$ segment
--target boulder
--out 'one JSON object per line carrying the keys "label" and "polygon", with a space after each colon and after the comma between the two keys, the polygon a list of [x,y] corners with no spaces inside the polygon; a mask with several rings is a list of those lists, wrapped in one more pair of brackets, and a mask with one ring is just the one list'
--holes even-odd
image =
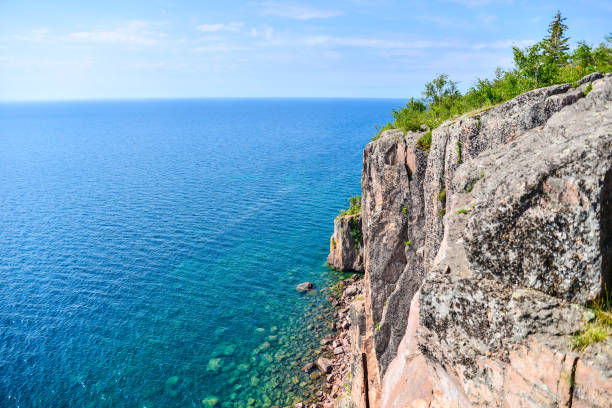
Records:
{"label": "boulder", "polygon": [[317,365],[321,371],[327,374],[331,373],[333,367],[333,363],[330,359],[323,357],[319,357],[317,360]]}
{"label": "boulder", "polygon": [[306,292],[312,290],[314,286],[312,282],[307,281],[297,285],[295,289],[299,292]]}
{"label": "boulder", "polygon": [[356,271],[363,272],[364,268],[363,263],[363,240],[361,222],[362,224],[361,214],[355,214],[351,215],[339,216],[334,220],[334,231],[330,241],[330,250],[327,261],[330,266],[338,270],[345,271]]}

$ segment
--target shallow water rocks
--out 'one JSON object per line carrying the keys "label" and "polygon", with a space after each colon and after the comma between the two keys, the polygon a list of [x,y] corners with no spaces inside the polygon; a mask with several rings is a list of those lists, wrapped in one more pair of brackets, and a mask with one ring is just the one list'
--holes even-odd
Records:
{"label": "shallow water rocks", "polygon": [[331,373],[333,361],[329,359],[324,357],[319,357],[317,360],[317,365],[321,370],[323,372],[327,374]]}
{"label": "shallow water rocks", "polygon": [[223,360],[220,358],[214,358],[210,360],[209,361],[206,368],[208,372],[218,373],[221,369],[223,365]]}
{"label": "shallow water rocks", "polygon": [[312,282],[306,281],[296,286],[296,290],[299,292],[306,292],[312,290],[314,286]]}
{"label": "shallow water rocks", "polygon": [[215,407],[219,403],[219,399],[217,397],[213,396],[209,396],[202,400],[202,403],[205,408],[206,407],[211,408]]}
{"label": "shallow water rocks", "polygon": [[353,296],[359,292],[358,288],[354,285],[351,285],[345,289],[344,294],[347,296]]}

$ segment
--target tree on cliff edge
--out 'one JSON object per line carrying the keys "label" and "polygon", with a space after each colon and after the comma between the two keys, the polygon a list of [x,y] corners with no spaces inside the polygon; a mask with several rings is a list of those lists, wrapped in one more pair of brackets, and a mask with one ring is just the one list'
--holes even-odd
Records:
{"label": "tree on cliff edge", "polygon": [[549,36],[545,37],[543,41],[546,51],[547,57],[549,58],[558,65],[566,64],[569,56],[568,52],[570,48],[568,44],[569,38],[565,36],[565,32],[569,27],[563,22],[567,19],[561,16],[560,10],[559,12],[558,10],[552,22],[550,23],[548,28]]}

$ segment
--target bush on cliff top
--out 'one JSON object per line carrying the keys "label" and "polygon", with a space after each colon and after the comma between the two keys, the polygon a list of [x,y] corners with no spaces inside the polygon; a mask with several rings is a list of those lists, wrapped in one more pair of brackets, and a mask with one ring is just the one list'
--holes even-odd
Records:
{"label": "bush on cliff top", "polygon": [[595,72],[612,72],[612,33],[596,48],[583,41],[579,42],[573,51],[569,51],[568,39],[565,35],[568,26],[564,24],[565,19],[558,11],[548,28],[548,35],[541,41],[524,49],[513,47],[515,68],[507,71],[498,68],[493,79],[477,79],[464,95],[458,90],[457,83],[449,79],[448,75],[442,74],[425,84],[422,100],[410,99],[405,107],[393,111],[393,121],[381,127],[377,135],[373,140],[377,139],[382,131],[395,128],[405,131],[418,131],[424,129],[430,130],[418,140],[417,147],[428,152],[431,145],[431,131],[448,119],[475,110],[490,107],[506,101],[532,89],[563,83],[575,83],[586,75]]}
{"label": "bush on cliff top", "polygon": [[339,216],[352,215],[361,213],[361,196],[357,195],[358,196],[351,197],[348,199],[350,204],[348,210],[340,210],[340,212]]}

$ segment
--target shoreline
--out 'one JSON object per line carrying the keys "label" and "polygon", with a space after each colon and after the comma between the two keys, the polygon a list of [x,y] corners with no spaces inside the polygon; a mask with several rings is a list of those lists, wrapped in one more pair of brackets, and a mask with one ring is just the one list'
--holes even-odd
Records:
{"label": "shoreline", "polygon": [[350,330],[354,323],[351,318],[351,303],[362,295],[364,273],[354,273],[350,278],[340,280],[334,285],[328,288],[331,292],[326,298],[335,309],[333,320],[331,324],[332,333],[320,340],[319,353],[316,362],[306,364],[301,370],[308,374],[318,372],[324,377],[323,388],[315,393],[316,403],[300,401],[295,404],[295,408],[333,408],[339,399],[350,398],[350,368],[352,364],[352,348]]}

